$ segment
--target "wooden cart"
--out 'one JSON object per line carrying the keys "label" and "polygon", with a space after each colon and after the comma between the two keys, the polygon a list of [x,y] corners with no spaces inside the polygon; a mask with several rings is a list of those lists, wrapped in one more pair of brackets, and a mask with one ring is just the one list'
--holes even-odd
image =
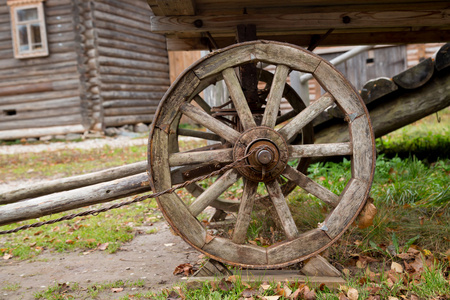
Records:
{"label": "wooden cart", "polygon": [[[375,167],[375,153],[374,138],[369,115],[364,103],[349,82],[329,63],[301,46],[313,50],[316,46],[405,43],[446,41],[450,39],[450,4],[446,1],[282,1],[148,0],[155,15],[151,20],[152,31],[166,34],[168,50],[217,49],[188,68],[172,85],[163,98],[154,119],[149,140],[148,154],[150,181],[154,191],[160,191],[215,170],[235,161],[244,160],[241,165],[208,182],[190,184],[187,189],[193,201],[187,202],[175,193],[163,195],[157,200],[166,219],[180,236],[198,250],[219,261],[243,267],[260,268],[277,268],[301,261],[319,253],[334,243],[355,220],[368,198]],[[327,157],[331,156],[350,156],[352,161],[351,176],[340,194],[336,194],[308,177],[307,166],[311,157]],[[296,223],[286,200],[296,186],[317,197],[328,214],[323,220],[305,229]],[[346,119],[347,141],[315,144],[311,123],[321,112],[331,105],[336,105]],[[323,95],[308,106],[290,86],[287,80],[288,74],[293,70],[312,74],[324,91]],[[202,97],[202,93],[209,85],[225,82],[231,100],[227,106],[211,107]],[[265,213],[272,222],[272,242],[268,245],[250,241],[251,229]],[[179,152],[181,134],[216,142],[205,147]],[[242,195],[237,202],[222,198],[242,177],[243,183]],[[178,128],[183,115],[210,130],[207,132]],[[210,221],[202,222],[200,217],[209,207],[217,209]],[[291,111],[280,113],[280,102],[283,97],[292,107]]]}

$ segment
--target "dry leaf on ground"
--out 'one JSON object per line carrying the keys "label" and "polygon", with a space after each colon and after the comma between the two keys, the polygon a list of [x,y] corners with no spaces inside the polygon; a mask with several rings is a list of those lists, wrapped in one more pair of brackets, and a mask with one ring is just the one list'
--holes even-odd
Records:
{"label": "dry leaf on ground", "polygon": [[111,288],[111,291],[114,293],[122,292],[124,289],[125,288]]}
{"label": "dry leaf on ground", "polygon": [[393,270],[397,273],[401,273],[403,272],[403,268],[402,265],[398,264],[400,263],[392,262],[391,266],[391,270]]}
{"label": "dry leaf on ground", "polygon": [[174,275],[183,274],[186,276],[188,276],[194,273],[193,266],[189,263],[183,263],[185,264],[181,264],[176,267],[173,273]]}

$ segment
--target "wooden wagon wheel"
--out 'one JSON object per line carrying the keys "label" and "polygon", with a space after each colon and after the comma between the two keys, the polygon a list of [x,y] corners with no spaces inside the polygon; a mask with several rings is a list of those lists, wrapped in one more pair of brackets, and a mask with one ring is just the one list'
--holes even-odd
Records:
{"label": "wooden wagon wheel", "polygon": [[[158,197],[158,203],[166,219],[177,233],[196,249],[217,260],[238,266],[256,268],[274,268],[288,265],[303,260],[324,250],[337,240],[358,215],[366,200],[372,183],[375,163],[374,138],[368,114],[363,102],[353,88],[333,66],[319,57],[299,47],[282,43],[263,41],[254,41],[231,46],[204,57],[185,71],[170,88],[162,100],[155,117],[150,134],[148,155],[150,180],[154,191],[162,191],[181,181],[186,173],[202,174],[239,159],[254,149],[259,149],[245,161],[247,165],[226,172],[190,204],[185,204],[175,192]],[[349,155],[352,160],[351,178],[338,196],[289,165],[288,161],[304,157],[338,156]],[[280,104],[288,73],[295,70],[312,74],[326,92],[321,97],[281,126],[275,126],[279,112]],[[350,142],[303,145],[295,145],[292,141],[299,131],[334,102],[347,117]],[[332,208],[330,212],[317,228],[302,232],[298,230],[282,191],[279,181],[285,179],[290,180]],[[281,223],[284,234],[284,239],[268,247],[262,247],[248,243],[247,234],[255,199],[258,194],[258,185],[264,185]],[[235,71],[235,67],[262,62],[276,66],[274,77],[264,110],[261,123],[257,125],[254,115],[250,109]],[[218,236],[196,217],[215,202],[220,196],[241,177],[244,183],[243,191],[234,225],[229,236]],[[244,131],[236,131],[226,123],[213,118],[203,109],[190,102],[209,85],[224,78]],[[175,152],[171,150],[180,115],[184,115],[202,125],[227,142],[228,147],[221,147],[200,151]]]}

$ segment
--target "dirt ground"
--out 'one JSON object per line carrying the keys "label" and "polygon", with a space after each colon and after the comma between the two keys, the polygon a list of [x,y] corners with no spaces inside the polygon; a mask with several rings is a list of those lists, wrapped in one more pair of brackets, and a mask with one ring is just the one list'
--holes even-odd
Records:
{"label": "dirt ground", "polygon": [[[125,287],[123,291],[115,292],[110,288],[100,291],[95,299],[120,299],[130,294],[143,293],[150,291],[158,291],[181,280],[181,275],[176,276],[172,273],[178,265],[185,263],[193,264],[199,260],[200,253],[191,247],[179,237],[173,235],[165,221],[152,225],[158,227],[158,232],[153,234],[145,234],[136,236],[134,240],[122,246],[118,252],[111,254],[98,250],[87,253],[83,251],[61,253],[46,251],[31,260],[19,261],[13,259],[0,261],[0,300],[23,299],[35,299],[35,293],[47,290],[49,287],[61,285],[66,295],[71,295],[76,299],[93,299],[87,290],[95,284],[110,283],[118,280],[136,282],[140,279],[144,282],[144,287]],[[78,283],[79,288],[70,288],[75,287],[74,283]]]}

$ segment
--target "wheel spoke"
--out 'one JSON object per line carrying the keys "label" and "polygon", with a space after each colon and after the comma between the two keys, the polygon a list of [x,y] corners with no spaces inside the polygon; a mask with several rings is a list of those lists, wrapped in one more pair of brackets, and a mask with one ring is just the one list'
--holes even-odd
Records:
{"label": "wheel spoke", "polygon": [[193,99],[203,110],[209,114],[211,114],[211,108],[209,104],[201,97],[198,95],[196,95]]}
{"label": "wheel spoke", "polygon": [[221,122],[215,119],[199,108],[185,102],[180,108],[181,112],[193,120],[214,132],[226,140],[234,144],[240,136],[239,132],[235,130]]}
{"label": "wheel spoke", "polygon": [[226,172],[219,178],[208,188],[189,206],[189,210],[191,211],[192,215],[196,216],[199,214],[208,206],[215,200],[227,189],[239,179],[240,175],[236,170],[230,170]]}
{"label": "wheel spoke", "polygon": [[311,157],[321,157],[343,155],[350,155],[353,153],[353,149],[351,143],[338,143],[320,144],[316,144],[294,145],[288,146],[290,158]]}
{"label": "wheel spoke", "polygon": [[232,149],[221,149],[219,150],[202,151],[190,152],[180,152],[174,153],[169,155],[169,164],[171,167],[176,166],[190,165],[194,164],[205,163],[229,163],[233,161]]}
{"label": "wheel spoke", "polygon": [[296,184],[302,188],[309,193],[315,196],[324,202],[332,207],[336,207],[339,202],[339,196],[333,193],[324,187],[315,182],[305,175],[304,174],[289,166],[287,166],[282,175]]}
{"label": "wheel spoke", "polygon": [[328,93],[326,93],[313,103],[301,112],[293,119],[287,124],[278,131],[285,139],[289,141],[293,137],[306,125],[310,122],[326,108],[334,102],[334,98]]}
{"label": "wheel spoke", "polygon": [[258,183],[244,179],[244,189],[239,210],[237,219],[236,224],[233,235],[232,240],[235,243],[241,244],[245,242],[246,237],[249,224],[251,220],[251,214],[253,207],[255,194],[256,194]]}
{"label": "wheel spoke", "polygon": [[210,132],[207,132],[195,130],[186,129],[182,128],[178,128],[178,135],[182,136],[186,136],[199,138],[207,140],[217,141],[221,141],[220,136]]}
{"label": "wheel spoke", "polygon": [[279,183],[274,179],[273,181],[266,183],[267,190],[277,212],[280,221],[283,227],[285,234],[288,239],[293,239],[297,237],[299,233],[296,225],[292,217],[292,215],[284,197],[281,189]]}
{"label": "wheel spoke", "polygon": [[279,124],[288,120],[296,116],[297,114],[298,113],[294,110],[290,110],[290,111],[278,117],[276,121],[276,124]]}
{"label": "wheel spoke", "polygon": [[278,113],[283,92],[285,87],[286,81],[287,76],[289,72],[289,67],[282,65],[278,65],[275,72],[273,81],[271,87],[270,92],[267,99],[267,104],[263,116],[262,125],[272,128],[275,126],[276,120]]}
{"label": "wheel spoke", "polygon": [[229,68],[222,71],[223,78],[226,84],[232,100],[236,108],[238,115],[243,126],[245,130],[257,126],[254,120],[246,99],[241,87],[239,80],[233,68]]}

